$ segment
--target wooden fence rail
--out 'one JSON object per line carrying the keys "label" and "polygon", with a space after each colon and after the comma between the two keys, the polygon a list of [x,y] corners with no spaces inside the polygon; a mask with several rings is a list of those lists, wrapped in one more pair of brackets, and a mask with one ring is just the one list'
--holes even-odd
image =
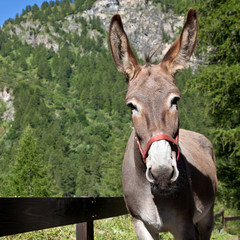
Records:
{"label": "wooden fence rail", "polygon": [[[0,198],[0,237],[20,233],[67,225],[72,224],[76,224],[76,240],[90,240],[94,239],[93,228],[93,220],[119,216],[128,213],[124,201],[123,197],[104,197],[100,198],[88,197],[79,197],[77,198]],[[215,215],[215,219],[222,217],[222,225],[225,229],[227,221],[240,220],[240,216],[232,217],[224,217],[224,212],[223,209],[220,213]]]}
{"label": "wooden fence rail", "polygon": [[72,224],[77,224],[77,230],[76,239],[79,240],[93,239],[93,222],[94,220],[118,216],[128,213],[124,201],[123,197],[105,197],[101,198],[87,197],[80,197],[76,198],[0,198],[0,237],[20,233],[67,225]]}
{"label": "wooden fence rail", "polygon": [[224,230],[226,227],[226,223],[229,221],[233,221],[240,220],[240,216],[229,217],[225,217],[224,214],[224,210],[221,210],[221,212],[217,214],[216,213],[214,217],[215,221],[216,219],[221,217],[222,221],[222,226]]}

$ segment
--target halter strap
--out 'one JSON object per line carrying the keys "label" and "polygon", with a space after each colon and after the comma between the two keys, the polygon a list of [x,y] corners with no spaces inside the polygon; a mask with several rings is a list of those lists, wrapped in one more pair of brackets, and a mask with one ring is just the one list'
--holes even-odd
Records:
{"label": "halter strap", "polygon": [[178,152],[178,154],[176,160],[177,162],[179,158],[180,149],[179,151],[178,137],[179,139],[178,134],[175,139],[170,136],[169,136],[165,134],[158,134],[160,135],[156,135],[151,138],[148,142],[143,152],[143,150],[142,150],[139,139],[138,138],[139,137],[136,137],[137,139],[137,143],[141,154],[144,162],[146,163],[145,159],[147,158],[149,149],[153,142],[162,140],[166,140],[173,143],[173,144],[177,146]]}

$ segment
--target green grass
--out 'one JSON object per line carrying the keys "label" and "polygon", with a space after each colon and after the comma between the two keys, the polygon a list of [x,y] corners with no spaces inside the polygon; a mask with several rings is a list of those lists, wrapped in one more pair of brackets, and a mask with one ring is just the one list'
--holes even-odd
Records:
{"label": "green grass", "polygon": [[99,220],[94,222],[94,235],[95,239],[100,240],[109,240],[120,239],[118,240],[131,239],[133,240],[137,239],[133,228],[132,218],[128,215],[118,217]]}
{"label": "green grass", "polygon": [[[97,240],[127,240],[125,239],[132,240],[137,240],[133,227],[132,218],[128,215],[100,220],[94,221],[94,238]],[[14,235],[0,238],[0,240],[18,240],[22,239],[27,240],[62,240],[66,239],[71,240],[76,239],[76,225],[70,225],[68,226],[60,227],[32,232]],[[224,231],[219,232],[216,228],[213,232],[211,240],[238,240],[237,235],[232,235]],[[163,233],[165,234],[160,234],[162,240],[173,240],[172,234],[167,233]]]}
{"label": "green grass", "polygon": [[68,226],[60,227],[42,230],[31,232],[13,235],[5,237],[0,237],[1,240],[45,240],[71,240],[76,239],[76,236],[75,225],[70,225]]}

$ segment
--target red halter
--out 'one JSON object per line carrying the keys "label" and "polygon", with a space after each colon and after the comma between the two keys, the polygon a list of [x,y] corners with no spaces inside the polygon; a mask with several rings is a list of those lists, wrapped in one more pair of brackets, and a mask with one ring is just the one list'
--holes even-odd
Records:
{"label": "red halter", "polygon": [[145,163],[146,163],[145,160],[148,155],[148,153],[149,149],[153,142],[162,140],[166,140],[173,143],[173,144],[177,146],[178,150],[178,153],[176,161],[178,161],[179,157],[180,150],[179,149],[178,138],[178,134],[175,139],[170,136],[163,134],[159,134],[161,135],[156,135],[151,138],[148,142],[146,146],[144,152],[142,149],[138,138],[137,136],[137,141],[140,152]]}

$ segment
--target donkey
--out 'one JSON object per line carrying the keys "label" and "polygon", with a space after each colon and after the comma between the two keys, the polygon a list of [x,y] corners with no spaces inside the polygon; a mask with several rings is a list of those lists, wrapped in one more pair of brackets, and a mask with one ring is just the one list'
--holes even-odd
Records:
{"label": "donkey", "polygon": [[199,133],[186,130],[179,129],[179,124],[177,102],[180,98],[180,92],[174,83],[174,75],[186,67],[196,45],[197,33],[197,13],[193,8],[188,11],[186,22],[180,35],[168,51],[159,65],[153,65],[148,62],[143,66],[139,65],[130,47],[128,39],[123,27],[120,15],[114,15],[111,21],[109,35],[111,52],[118,71],[124,74],[128,83],[128,90],[126,96],[126,104],[131,108],[134,127],[125,151],[122,173],[123,190],[125,202],[128,210],[133,217],[135,231],[138,239],[148,240],[153,239],[159,239],[159,232],[171,232],[176,240],[194,240],[199,239],[206,240],[210,238],[213,227],[213,209],[215,196],[217,188],[216,163],[212,145],[209,140]]}

